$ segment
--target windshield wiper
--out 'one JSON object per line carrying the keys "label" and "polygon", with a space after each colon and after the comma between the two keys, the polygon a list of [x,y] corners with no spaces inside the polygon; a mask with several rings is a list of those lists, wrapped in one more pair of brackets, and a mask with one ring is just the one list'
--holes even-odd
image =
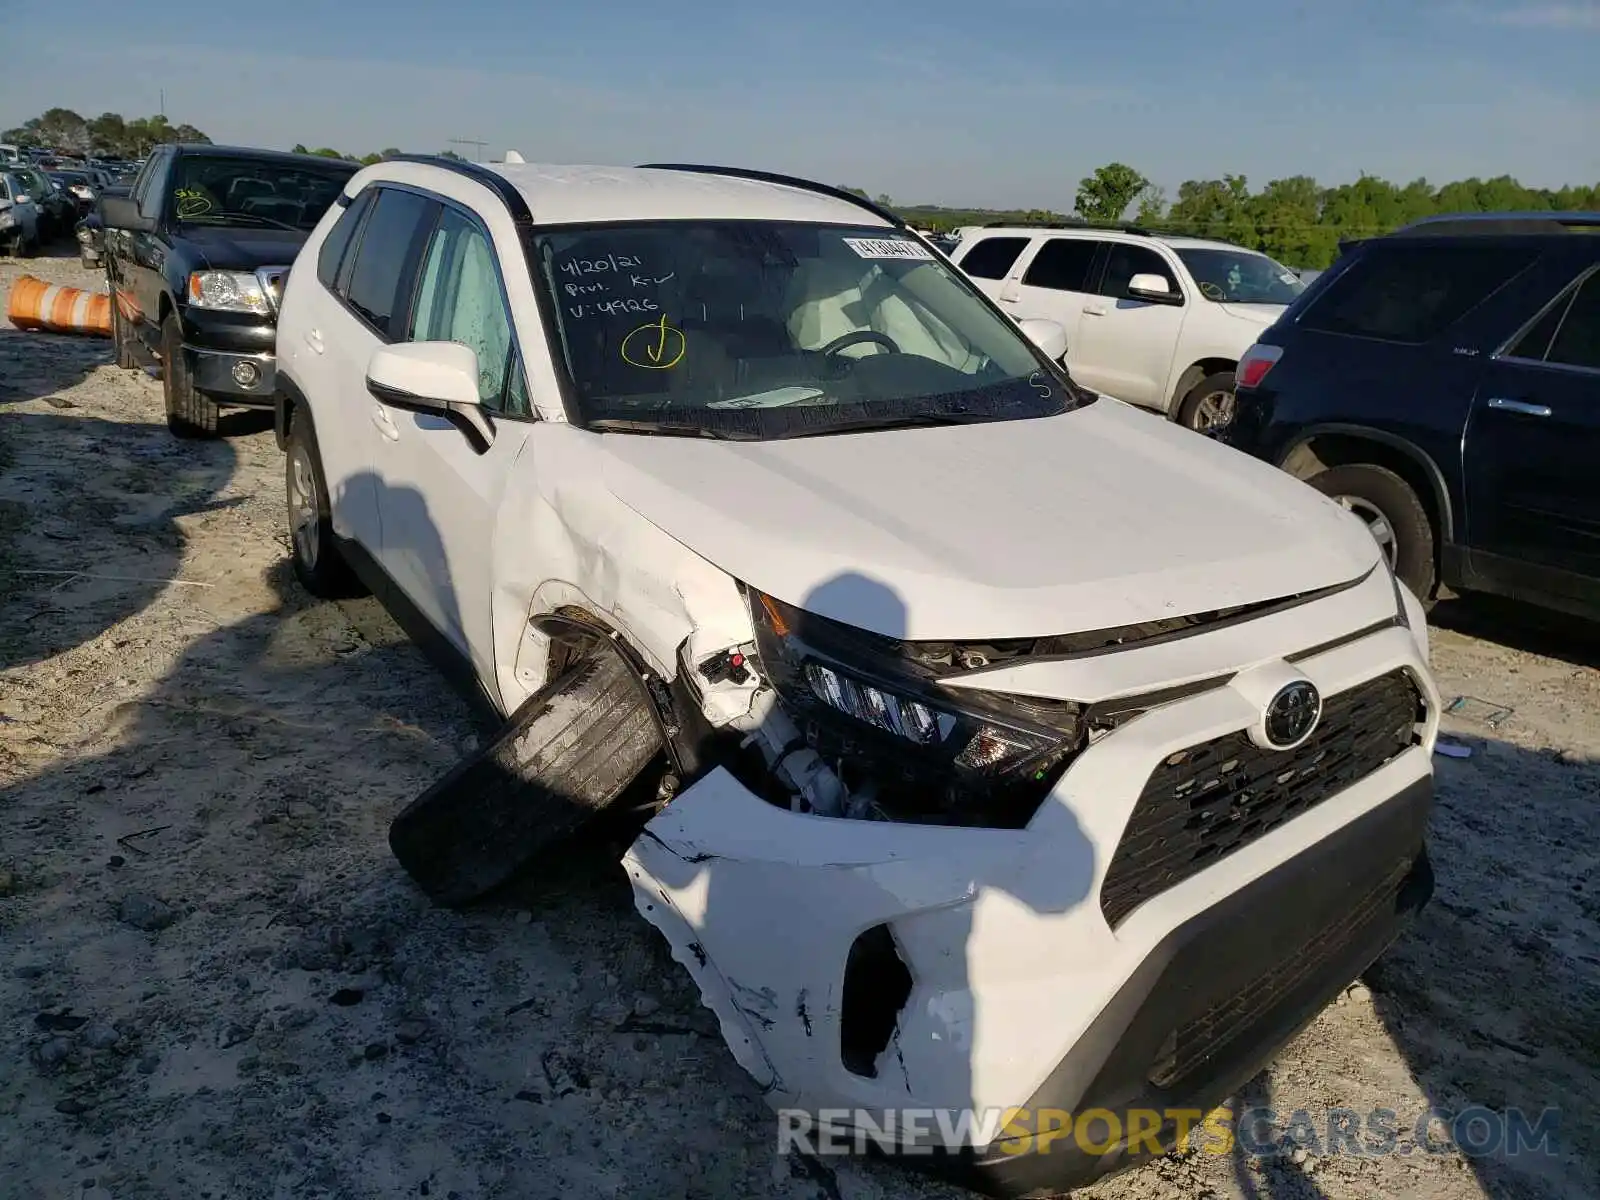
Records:
{"label": "windshield wiper", "polygon": [[184,224],[228,225],[241,223],[254,222],[267,227],[296,232],[301,232],[300,227],[288,222],[254,213],[227,213],[205,218],[193,218],[183,221]]}
{"label": "windshield wiper", "polygon": [[591,431],[654,434],[666,436],[698,437],[727,440],[760,440],[760,436],[753,432],[739,429],[717,428],[690,422],[664,421],[646,418],[601,418],[586,422],[585,427]]}
{"label": "windshield wiper", "polygon": [[907,428],[971,424],[1008,419],[1004,415],[963,413],[919,413],[893,416],[888,415],[822,422],[814,425],[807,425],[777,432],[771,435],[774,439],[788,439],[839,433],[889,430]]}

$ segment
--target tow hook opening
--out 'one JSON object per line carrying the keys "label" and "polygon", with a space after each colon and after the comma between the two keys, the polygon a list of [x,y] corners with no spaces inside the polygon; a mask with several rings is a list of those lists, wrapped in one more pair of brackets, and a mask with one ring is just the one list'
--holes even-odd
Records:
{"label": "tow hook opening", "polygon": [[845,966],[840,1023],[841,1059],[847,1070],[861,1078],[877,1078],[877,1062],[890,1045],[899,1023],[900,1015],[911,995],[914,979],[899,953],[889,926],[881,923],[862,932],[851,945]]}

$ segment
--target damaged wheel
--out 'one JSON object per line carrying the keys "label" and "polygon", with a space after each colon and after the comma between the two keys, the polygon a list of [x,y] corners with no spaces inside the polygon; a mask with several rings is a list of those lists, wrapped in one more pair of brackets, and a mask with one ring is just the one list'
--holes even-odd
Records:
{"label": "damaged wheel", "polygon": [[653,703],[634,669],[615,651],[603,645],[527,700],[507,721],[491,746],[459,764],[400,813],[389,828],[390,849],[416,883],[437,903],[455,907],[476,900],[502,885],[543,852],[570,837],[612,804],[664,748],[664,741]]}

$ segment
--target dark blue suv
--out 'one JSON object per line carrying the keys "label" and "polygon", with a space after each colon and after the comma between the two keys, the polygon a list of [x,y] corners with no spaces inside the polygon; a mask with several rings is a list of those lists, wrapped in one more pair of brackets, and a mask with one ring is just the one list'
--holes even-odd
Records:
{"label": "dark blue suv", "polygon": [[1301,478],[1365,518],[1401,578],[1427,603],[1440,587],[1499,594],[1579,615],[1600,618],[1600,214],[1535,213],[1438,217],[1353,245],[1291,305],[1238,364],[1235,418],[1216,436]]}

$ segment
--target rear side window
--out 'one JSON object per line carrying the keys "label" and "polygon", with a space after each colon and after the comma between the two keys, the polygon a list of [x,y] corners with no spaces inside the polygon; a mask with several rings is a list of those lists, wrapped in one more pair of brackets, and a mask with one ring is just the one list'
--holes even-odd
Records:
{"label": "rear side window", "polygon": [[1099,243],[1091,240],[1063,238],[1054,238],[1046,241],[1030,264],[1022,281],[1024,285],[1064,291],[1087,292],[1090,272]]}
{"label": "rear side window", "polygon": [[1028,244],[1029,239],[1025,237],[993,237],[980,240],[961,259],[959,265],[966,274],[975,278],[996,280],[1004,278]]}
{"label": "rear side window", "polygon": [[378,188],[373,210],[365,225],[349,277],[347,299],[351,307],[386,341],[404,338],[404,327],[421,252],[438,211],[435,203],[415,193],[389,188]]}
{"label": "rear side window", "polygon": [[1485,246],[1395,246],[1375,247],[1341,274],[1312,303],[1300,321],[1303,328],[1325,332],[1416,345],[1439,335],[1532,263],[1535,254],[1520,248]]}
{"label": "rear side window", "polygon": [[1589,276],[1576,292],[1552,341],[1545,360],[1551,363],[1600,371],[1600,270]]}
{"label": "rear side window", "polygon": [[317,277],[327,289],[334,291],[341,264],[352,238],[368,208],[376,188],[367,188],[358,195],[345,210],[325,239],[318,255]]}

